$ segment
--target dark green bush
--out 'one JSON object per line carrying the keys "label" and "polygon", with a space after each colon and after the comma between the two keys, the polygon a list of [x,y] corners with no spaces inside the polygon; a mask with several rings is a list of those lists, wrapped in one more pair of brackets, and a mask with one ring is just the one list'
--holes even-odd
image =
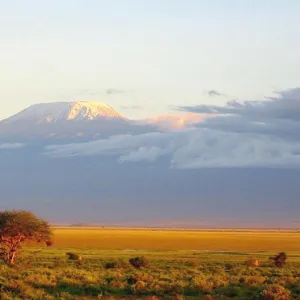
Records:
{"label": "dark green bush", "polygon": [[121,259],[116,260],[112,261],[106,263],[105,266],[106,269],[110,269],[125,268],[127,265],[125,261]]}
{"label": "dark green bush", "polygon": [[281,267],[285,266],[287,258],[287,254],[284,252],[282,252],[277,255],[270,257],[269,260],[273,262],[276,267]]}
{"label": "dark green bush", "polygon": [[81,255],[80,255],[76,253],[69,252],[65,254],[67,255],[69,260],[81,261],[82,259]]}
{"label": "dark green bush", "polygon": [[149,263],[147,259],[143,256],[139,257],[131,258],[129,261],[129,262],[132,266],[138,269],[142,267],[144,267],[144,268],[150,265],[149,264]]}

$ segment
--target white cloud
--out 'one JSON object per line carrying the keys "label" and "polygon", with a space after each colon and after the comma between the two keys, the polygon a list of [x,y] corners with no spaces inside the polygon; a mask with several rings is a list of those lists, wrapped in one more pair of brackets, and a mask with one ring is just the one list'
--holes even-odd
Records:
{"label": "white cloud", "polygon": [[4,144],[0,144],[0,150],[13,149],[18,149],[24,147],[25,145],[21,143],[2,143]]}
{"label": "white cloud", "polygon": [[173,152],[171,163],[173,167],[180,168],[195,168],[226,167],[252,167],[256,166],[273,167],[300,167],[300,143],[296,144],[258,135],[249,135],[233,133],[225,133],[208,130],[198,130],[196,135],[191,136],[189,143]]}
{"label": "white cloud", "polygon": [[128,162],[140,162],[142,161],[150,163],[163,156],[168,158],[171,167],[183,169],[221,167],[249,167],[253,166],[284,167],[290,168],[300,166],[300,143],[291,142],[260,135],[231,133],[205,129],[196,129],[187,131],[144,134],[136,136],[129,135],[112,137],[106,140],[102,140],[79,144],[74,144],[59,146],[52,146],[47,148],[49,155],[57,157],[102,155],[108,155],[115,156],[118,161],[123,163]]}
{"label": "white cloud", "polygon": [[137,149],[132,151],[127,154],[121,155],[119,159],[119,162],[138,162],[143,161],[148,162],[152,162],[156,161],[159,157],[167,153],[168,152],[158,147],[146,147],[142,146]]}

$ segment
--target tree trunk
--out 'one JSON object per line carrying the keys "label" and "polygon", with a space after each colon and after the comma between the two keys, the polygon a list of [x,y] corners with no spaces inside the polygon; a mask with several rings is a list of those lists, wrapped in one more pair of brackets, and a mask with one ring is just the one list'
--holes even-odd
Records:
{"label": "tree trunk", "polygon": [[14,264],[15,262],[16,255],[16,251],[15,250],[11,250],[9,253],[8,258],[8,263],[10,264]]}

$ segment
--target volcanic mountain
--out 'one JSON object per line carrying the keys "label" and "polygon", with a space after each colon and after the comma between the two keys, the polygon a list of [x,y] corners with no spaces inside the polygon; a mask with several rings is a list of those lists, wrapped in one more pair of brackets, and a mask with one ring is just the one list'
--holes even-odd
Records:
{"label": "volcanic mountain", "polygon": [[109,106],[103,103],[97,102],[93,102],[81,101],[79,102],[59,102],[39,104],[35,104],[15,115],[6,120],[5,122],[28,121],[39,123],[53,123],[63,121],[88,121],[104,119],[118,119],[125,120],[126,118],[122,115]]}
{"label": "volcanic mountain", "polygon": [[33,105],[26,109],[7,119],[0,122],[0,140],[10,141],[43,140],[55,139],[63,141],[71,141],[75,139],[88,140],[100,138],[106,138],[112,135],[119,134],[137,134],[147,132],[154,129],[149,126],[144,126],[138,125],[131,121],[108,105],[100,102],[93,102],[81,101],[79,102],[58,102],[37,104]]}

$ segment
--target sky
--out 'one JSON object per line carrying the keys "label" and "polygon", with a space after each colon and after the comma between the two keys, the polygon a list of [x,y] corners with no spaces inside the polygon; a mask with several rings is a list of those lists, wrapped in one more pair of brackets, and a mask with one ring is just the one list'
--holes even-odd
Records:
{"label": "sky", "polygon": [[300,78],[300,38],[299,34],[300,22],[300,2],[296,0],[230,0],[226,1],[220,0],[207,1],[197,0],[109,0],[53,0],[49,1],[29,0],[0,0],[0,39],[1,43],[0,60],[0,119],[3,119],[34,103],[83,100],[99,101],[107,103],[131,118],[143,118],[148,116],[170,113],[176,106],[189,107],[202,105],[221,105],[232,99],[245,100],[259,100],[276,92],[298,87]]}

